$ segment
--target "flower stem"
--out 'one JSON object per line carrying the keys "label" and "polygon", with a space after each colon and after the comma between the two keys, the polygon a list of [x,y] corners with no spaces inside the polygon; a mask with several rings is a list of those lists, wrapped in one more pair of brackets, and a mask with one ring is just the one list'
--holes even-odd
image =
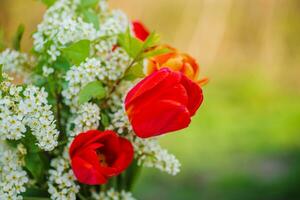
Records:
{"label": "flower stem", "polygon": [[138,165],[137,166],[137,162],[138,161],[134,160],[131,165],[126,172],[125,178],[126,182],[126,186],[125,187],[126,191],[131,191],[135,185],[139,176],[140,176],[142,167]]}
{"label": "flower stem", "polygon": [[88,199],[84,197],[81,193],[78,193],[78,196],[80,200],[88,200]]}
{"label": "flower stem", "polygon": [[118,177],[117,175],[117,184],[116,187],[117,185],[117,190],[120,191],[123,189],[123,178],[121,173]]}

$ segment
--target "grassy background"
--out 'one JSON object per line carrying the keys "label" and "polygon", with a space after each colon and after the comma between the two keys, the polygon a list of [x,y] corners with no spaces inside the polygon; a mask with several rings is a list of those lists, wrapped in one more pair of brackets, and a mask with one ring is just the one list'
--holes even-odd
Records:
{"label": "grassy background", "polygon": [[[197,58],[202,67],[202,73],[210,78],[210,82],[204,89],[205,99],[204,103],[188,129],[163,137],[160,142],[182,161],[182,173],[175,177],[169,176],[152,169],[144,170],[135,190],[136,196],[144,200],[162,199],[179,200],[187,199],[232,200],[287,200],[300,199],[299,185],[300,181],[300,70],[299,66],[300,56],[300,2],[296,0],[181,0],[109,0],[112,7],[123,9],[133,19],[140,19],[151,29],[161,33],[163,40]],[[23,46],[23,51],[28,51],[31,47],[30,35],[41,20],[45,7],[36,0],[0,0],[0,26],[5,30],[4,38],[7,45],[19,23],[24,23],[27,29]]]}

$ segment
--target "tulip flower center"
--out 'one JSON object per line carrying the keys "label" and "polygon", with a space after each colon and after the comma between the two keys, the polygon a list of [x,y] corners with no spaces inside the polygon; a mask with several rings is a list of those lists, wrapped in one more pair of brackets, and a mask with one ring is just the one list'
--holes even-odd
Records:
{"label": "tulip flower center", "polygon": [[97,155],[101,166],[107,167],[108,165],[106,161],[106,158],[104,154],[100,152],[97,152]]}

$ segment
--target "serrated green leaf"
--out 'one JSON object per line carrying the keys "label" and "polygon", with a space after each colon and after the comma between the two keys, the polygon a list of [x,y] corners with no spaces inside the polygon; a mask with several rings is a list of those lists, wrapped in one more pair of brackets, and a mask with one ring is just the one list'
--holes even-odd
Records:
{"label": "serrated green leaf", "polygon": [[83,18],[85,22],[92,23],[95,29],[98,30],[99,30],[99,18],[97,14],[94,10],[84,10],[83,13]]}
{"label": "serrated green leaf", "polygon": [[20,50],[21,42],[25,29],[24,25],[22,24],[21,23],[18,27],[16,32],[13,38],[13,48],[16,50]]}
{"label": "serrated green leaf", "polygon": [[138,63],[136,64],[129,68],[129,69],[126,73],[123,79],[126,80],[134,80],[138,78],[143,78],[145,76],[143,68],[143,64],[142,63]]}
{"label": "serrated green leaf", "polygon": [[160,37],[157,33],[153,32],[147,37],[147,38],[144,43],[144,49],[150,48],[157,45],[159,43],[160,39]]}
{"label": "serrated green leaf", "polygon": [[129,29],[126,29],[128,30],[124,33],[119,34],[118,39],[118,44],[127,52],[129,56],[135,59],[143,50],[143,42],[136,38],[132,36]]}
{"label": "serrated green leaf", "polygon": [[84,8],[89,7],[93,7],[97,5],[99,1],[100,0],[81,0],[81,4],[80,2],[81,7],[86,7]]}
{"label": "serrated green leaf", "polygon": [[57,0],[42,0],[43,3],[48,7],[52,6],[56,1]]}
{"label": "serrated green leaf", "polygon": [[70,45],[62,50],[63,55],[72,63],[78,65],[82,62],[89,56],[90,50],[90,41],[88,40],[81,40],[77,42]]}
{"label": "serrated green leaf", "polygon": [[130,50],[130,37],[131,39],[130,31],[128,28],[127,31],[124,33],[119,34],[118,37],[118,43],[126,52]]}
{"label": "serrated green leaf", "polygon": [[93,98],[100,99],[104,98],[106,95],[106,91],[101,82],[99,81],[89,82],[79,93],[78,98],[78,103],[81,104],[85,103],[89,101]]}
{"label": "serrated green leaf", "polygon": [[150,50],[146,52],[143,53],[141,57],[141,58],[145,59],[143,58],[148,58],[153,57],[158,55],[162,55],[170,52],[171,50],[167,48],[162,48],[164,49],[158,49]]}

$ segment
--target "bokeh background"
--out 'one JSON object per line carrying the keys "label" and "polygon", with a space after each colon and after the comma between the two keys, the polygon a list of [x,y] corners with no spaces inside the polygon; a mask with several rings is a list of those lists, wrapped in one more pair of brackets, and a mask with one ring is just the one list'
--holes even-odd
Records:
{"label": "bokeh background", "polygon": [[[202,68],[202,75],[210,77],[210,83],[204,87],[205,101],[191,125],[187,130],[167,135],[160,142],[182,161],[182,172],[176,177],[166,175],[156,170],[144,170],[135,190],[135,195],[141,200],[202,200],[292,200],[300,199],[300,57],[300,0],[110,0],[111,6],[126,11],[130,18],[142,20],[149,28],[161,34],[163,42],[168,43],[197,58]],[[23,51],[30,51],[32,41],[30,37],[37,24],[41,21],[45,6],[37,0],[0,0],[0,39],[0,49],[3,44],[9,46],[12,36],[20,23],[26,24],[26,31],[22,46]]]}

